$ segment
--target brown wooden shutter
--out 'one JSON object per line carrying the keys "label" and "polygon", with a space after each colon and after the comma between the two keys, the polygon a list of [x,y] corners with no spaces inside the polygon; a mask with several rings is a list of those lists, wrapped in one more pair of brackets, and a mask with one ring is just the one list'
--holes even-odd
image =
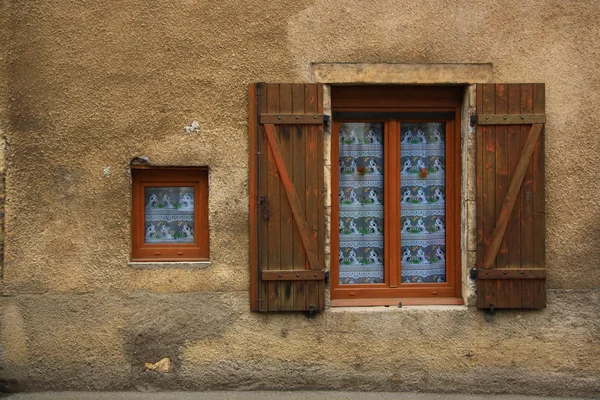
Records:
{"label": "brown wooden shutter", "polygon": [[544,84],[477,84],[477,216],[478,250],[477,291],[479,308],[544,308],[546,303],[545,286],[545,212],[544,157],[545,89]]}
{"label": "brown wooden shutter", "polygon": [[251,84],[249,101],[250,163],[250,223],[251,245],[251,310],[256,311],[316,311],[324,309],[324,224],[323,95],[322,84],[273,84]]}

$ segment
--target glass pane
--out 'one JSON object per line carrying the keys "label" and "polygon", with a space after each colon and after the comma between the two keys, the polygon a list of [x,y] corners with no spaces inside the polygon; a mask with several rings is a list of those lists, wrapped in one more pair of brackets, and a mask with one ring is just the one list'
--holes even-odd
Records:
{"label": "glass pane", "polygon": [[381,283],[384,281],[383,252],[383,223],[384,219],[383,196],[383,123],[340,123],[339,128],[339,228],[340,235],[339,270],[339,284]]}
{"label": "glass pane", "polygon": [[194,243],[194,187],[145,187],[145,243]]}
{"label": "glass pane", "polygon": [[445,255],[445,123],[435,123],[402,123],[401,128],[402,139],[401,144],[401,213],[402,219],[401,234],[402,270],[401,277],[403,283],[446,282]]}

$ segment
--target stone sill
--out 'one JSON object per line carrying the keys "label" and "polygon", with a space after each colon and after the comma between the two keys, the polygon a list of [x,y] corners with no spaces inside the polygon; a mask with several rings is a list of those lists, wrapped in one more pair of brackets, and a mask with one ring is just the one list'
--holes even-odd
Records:
{"label": "stone sill", "polygon": [[198,261],[196,262],[129,262],[128,266],[138,269],[200,269],[204,269],[210,267],[211,263],[210,261]]}
{"label": "stone sill", "polygon": [[401,308],[394,306],[375,306],[367,307],[363,306],[359,307],[341,307],[337,306],[328,308],[325,312],[342,313],[372,313],[395,312],[422,311],[462,312],[469,312],[469,307],[465,305],[408,305]]}

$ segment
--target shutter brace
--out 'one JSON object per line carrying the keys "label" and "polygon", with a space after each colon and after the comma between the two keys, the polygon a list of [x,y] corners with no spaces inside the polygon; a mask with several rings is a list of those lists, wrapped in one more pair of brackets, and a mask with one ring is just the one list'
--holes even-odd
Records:
{"label": "shutter brace", "polygon": [[324,124],[324,114],[260,114],[260,124],[293,124],[312,125],[314,124],[319,125]]}
{"label": "shutter brace", "polygon": [[507,124],[511,125],[516,124],[544,124],[546,120],[545,114],[478,114],[477,125],[500,125]]}

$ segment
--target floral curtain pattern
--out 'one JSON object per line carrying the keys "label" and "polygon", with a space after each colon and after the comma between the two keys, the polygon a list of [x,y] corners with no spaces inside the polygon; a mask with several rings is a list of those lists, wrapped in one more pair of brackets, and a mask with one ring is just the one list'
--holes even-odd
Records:
{"label": "floral curtain pattern", "polygon": [[339,265],[339,284],[380,283],[384,281],[383,250],[383,223],[384,219],[383,196],[383,123],[339,123],[339,236],[340,240]]}
{"label": "floral curtain pattern", "polygon": [[405,283],[446,282],[445,255],[445,123],[401,123],[401,217],[402,221],[401,234],[401,279]]}
{"label": "floral curtain pattern", "polygon": [[145,243],[194,243],[194,187],[145,187]]}

